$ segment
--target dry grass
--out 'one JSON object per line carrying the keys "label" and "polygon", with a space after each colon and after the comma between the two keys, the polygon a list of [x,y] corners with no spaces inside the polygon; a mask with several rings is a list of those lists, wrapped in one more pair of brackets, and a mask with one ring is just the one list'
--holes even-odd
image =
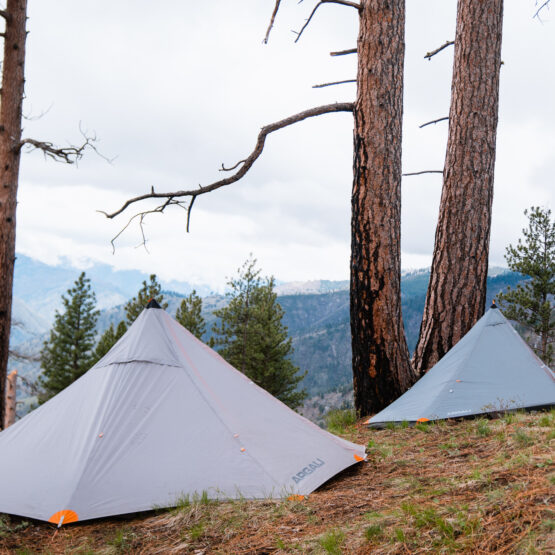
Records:
{"label": "dry grass", "polygon": [[385,554],[396,553],[555,553],[554,461],[555,417],[554,412],[534,415],[512,415],[500,419],[442,423],[423,427],[369,430],[360,424],[350,427],[346,438],[368,445],[368,460],[342,473],[303,501],[244,501],[184,504],[178,509],[123,519],[107,519],[63,527],[56,535],[53,526],[6,516],[0,518],[0,553],[68,553],[84,555],[90,553],[194,553],[198,554],[327,553]]}

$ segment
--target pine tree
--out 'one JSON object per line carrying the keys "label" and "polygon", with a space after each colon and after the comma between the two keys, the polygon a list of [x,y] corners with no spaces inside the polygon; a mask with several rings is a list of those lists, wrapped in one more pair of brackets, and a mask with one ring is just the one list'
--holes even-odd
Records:
{"label": "pine tree", "polygon": [[127,325],[130,326],[135,320],[146,306],[151,299],[155,299],[164,310],[168,307],[168,303],[163,303],[164,296],[161,292],[161,286],[157,280],[156,274],[151,274],[149,283],[145,280],[136,297],[134,297],[126,304],[125,309],[127,321]]}
{"label": "pine tree", "polygon": [[83,271],[71,289],[62,298],[64,312],[56,312],[54,324],[51,330],[49,340],[45,341],[41,354],[41,365],[43,372],[39,383],[45,392],[39,401],[43,402],[62,390],[86,372],[92,366],[95,330],[99,312],[95,310],[96,298],[91,288],[90,281]]}
{"label": "pine tree", "polygon": [[537,207],[532,207],[524,212],[529,218],[528,228],[522,230],[524,238],[519,240],[516,246],[508,245],[505,256],[510,269],[530,278],[522,284],[517,285],[515,289],[508,288],[506,292],[499,295],[498,299],[506,317],[523,324],[531,329],[539,338],[539,346],[532,345],[536,353],[548,365],[553,362],[553,343],[555,336],[555,327],[554,306],[552,300],[555,293],[555,221],[551,217],[551,209]]}
{"label": "pine tree", "polygon": [[127,330],[127,325],[125,321],[120,321],[116,329],[112,322],[100,338],[93,353],[92,364],[96,364],[100,359],[104,357],[120,338],[124,335]]}
{"label": "pine tree", "polygon": [[205,327],[205,321],[202,315],[202,299],[197,295],[194,289],[189,296],[183,299],[175,315],[176,320],[196,337],[201,340],[206,330]]}
{"label": "pine tree", "polygon": [[287,328],[282,323],[284,312],[282,308],[277,302],[277,295],[274,291],[274,277],[262,279],[259,270],[255,269],[256,260],[250,259],[239,269],[237,278],[228,280],[230,290],[228,294],[229,302],[226,307],[214,311],[214,315],[220,319],[220,323],[214,325],[213,330],[217,337],[215,343],[220,346],[219,353],[233,366],[241,371],[259,385],[292,408],[298,407],[306,396],[306,391],[296,389],[306,373],[301,374],[290,358],[293,351],[291,340],[288,336]]}

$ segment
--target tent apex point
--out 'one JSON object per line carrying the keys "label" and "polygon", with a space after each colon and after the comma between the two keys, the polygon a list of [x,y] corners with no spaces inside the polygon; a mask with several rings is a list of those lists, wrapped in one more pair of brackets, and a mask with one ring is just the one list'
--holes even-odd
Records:
{"label": "tent apex point", "polygon": [[161,309],[161,307],[158,303],[154,298],[151,298],[148,303],[146,307],[146,309],[154,308],[159,309]]}

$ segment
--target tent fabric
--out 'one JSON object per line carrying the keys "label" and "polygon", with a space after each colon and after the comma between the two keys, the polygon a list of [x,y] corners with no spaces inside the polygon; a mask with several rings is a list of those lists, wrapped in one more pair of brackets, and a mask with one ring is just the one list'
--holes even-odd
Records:
{"label": "tent fabric", "polygon": [[532,351],[498,309],[492,307],[451,350],[403,395],[383,410],[368,420],[368,424],[379,427],[389,422],[416,422],[422,419],[433,420],[462,417],[500,411],[555,405],[555,374]]}
{"label": "tent fabric", "polygon": [[198,340],[161,309],[152,308],[144,310],[127,332],[103,359],[73,384],[0,434],[0,512],[30,517],[59,524],[176,505],[180,497],[207,494],[209,498],[278,498],[291,495],[307,495],[334,475],[365,457],[364,447],[339,438],[321,429],[284,405],[227,363],[214,351]]}

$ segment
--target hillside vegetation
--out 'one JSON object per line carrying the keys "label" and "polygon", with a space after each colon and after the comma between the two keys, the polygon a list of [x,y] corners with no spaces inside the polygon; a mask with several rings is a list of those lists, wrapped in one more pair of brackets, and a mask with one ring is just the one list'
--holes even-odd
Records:
{"label": "hillside vegetation", "polygon": [[349,425],[349,419],[336,419],[332,424],[347,438],[367,445],[368,459],[342,473],[305,499],[219,502],[212,502],[202,496],[196,499],[183,498],[177,508],[125,518],[106,519],[64,527],[58,533],[52,525],[6,516],[0,516],[0,552],[21,554],[44,553],[108,554],[129,553],[261,554],[266,553],[362,554],[373,553],[546,553],[555,551],[555,468],[554,464],[555,414],[510,414],[495,420],[481,419],[369,431],[361,422]]}

